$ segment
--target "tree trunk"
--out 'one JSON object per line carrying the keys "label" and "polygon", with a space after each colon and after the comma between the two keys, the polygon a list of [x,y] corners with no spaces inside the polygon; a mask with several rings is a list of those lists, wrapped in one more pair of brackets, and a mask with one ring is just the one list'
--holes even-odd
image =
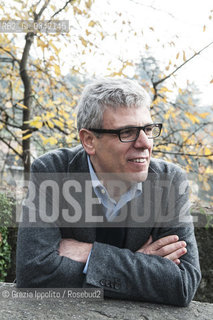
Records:
{"label": "tree trunk", "polygon": [[[20,74],[24,87],[24,105],[28,108],[24,109],[23,108],[22,123],[22,128],[23,132],[22,137],[26,136],[25,135],[30,133],[30,129],[29,125],[30,124],[25,122],[30,120],[30,112],[32,100],[32,93],[31,80],[27,72],[27,64],[29,56],[30,49],[33,42],[34,37],[34,33],[27,33],[25,37],[26,41],[21,61],[20,66]],[[29,138],[25,140],[22,140],[23,157],[24,175],[25,181],[27,178],[28,174],[30,170],[30,138]]]}

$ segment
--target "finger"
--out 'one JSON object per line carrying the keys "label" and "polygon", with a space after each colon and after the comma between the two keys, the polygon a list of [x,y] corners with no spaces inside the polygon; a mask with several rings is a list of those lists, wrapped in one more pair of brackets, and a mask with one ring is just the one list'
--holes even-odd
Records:
{"label": "finger", "polygon": [[174,263],[178,265],[180,264],[180,260],[178,259],[176,259],[172,261],[174,262]]}
{"label": "finger", "polygon": [[153,251],[159,250],[161,248],[167,245],[177,242],[179,239],[180,238],[176,235],[172,235],[168,236],[161,238],[154,242],[150,245],[150,249]]}
{"label": "finger", "polygon": [[150,235],[149,239],[147,241],[140,249],[144,249],[148,247],[152,242],[152,236]]}
{"label": "finger", "polygon": [[182,256],[187,253],[187,249],[186,248],[182,248],[180,249],[179,249],[172,253],[164,257],[168,259],[169,259],[173,261],[180,258]]}
{"label": "finger", "polygon": [[155,254],[159,255],[160,256],[164,257],[170,254],[171,254],[181,248],[185,248],[186,246],[186,242],[184,241],[178,241],[178,242],[170,244],[160,248],[160,249],[155,252]]}

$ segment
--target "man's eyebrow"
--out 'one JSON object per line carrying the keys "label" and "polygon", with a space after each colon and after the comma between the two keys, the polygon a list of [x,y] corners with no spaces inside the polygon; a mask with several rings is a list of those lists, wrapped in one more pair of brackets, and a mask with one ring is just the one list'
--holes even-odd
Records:
{"label": "man's eyebrow", "polygon": [[152,122],[153,123],[148,123],[142,126],[127,125],[125,126],[119,127],[113,130],[119,130],[132,128],[143,127],[155,124]]}

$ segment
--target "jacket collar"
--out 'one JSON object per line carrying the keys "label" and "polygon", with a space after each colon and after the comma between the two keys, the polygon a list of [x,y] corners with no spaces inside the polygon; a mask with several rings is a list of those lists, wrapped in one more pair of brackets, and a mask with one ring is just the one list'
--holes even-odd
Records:
{"label": "jacket collar", "polygon": [[77,151],[75,155],[69,163],[68,166],[68,172],[73,173],[89,173],[88,161],[87,160],[87,155],[83,147],[82,146],[78,146],[77,149]]}

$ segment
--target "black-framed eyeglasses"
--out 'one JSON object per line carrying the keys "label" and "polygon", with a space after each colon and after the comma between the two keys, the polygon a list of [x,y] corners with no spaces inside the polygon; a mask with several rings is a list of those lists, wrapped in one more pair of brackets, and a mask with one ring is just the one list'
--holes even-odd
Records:
{"label": "black-framed eyeglasses", "polygon": [[148,124],[144,126],[131,127],[127,127],[119,129],[103,129],[89,128],[89,130],[94,132],[97,133],[103,134],[104,133],[110,134],[114,134],[118,136],[121,142],[131,142],[136,141],[139,136],[141,130],[142,129],[149,139],[153,139],[158,137],[160,135],[162,127],[162,123],[155,123],[151,124]]}

